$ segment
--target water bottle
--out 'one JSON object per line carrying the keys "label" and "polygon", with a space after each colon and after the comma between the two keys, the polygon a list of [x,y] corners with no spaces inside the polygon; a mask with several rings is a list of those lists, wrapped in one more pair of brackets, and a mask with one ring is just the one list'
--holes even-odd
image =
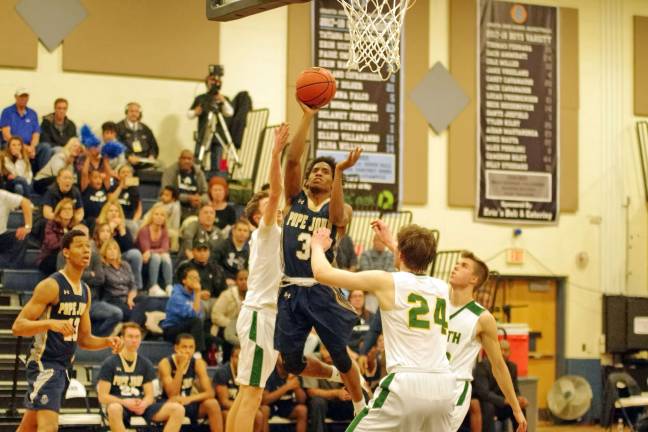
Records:
{"label": "water bottle", "polygon": [[617,422],[617,432],[624,432],[624,423],[622,418],[619,418]]}

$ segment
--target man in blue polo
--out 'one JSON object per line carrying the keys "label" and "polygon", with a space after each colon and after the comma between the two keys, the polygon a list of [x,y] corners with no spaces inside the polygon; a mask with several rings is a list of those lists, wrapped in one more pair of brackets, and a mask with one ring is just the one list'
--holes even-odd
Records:
{"label": "man in blue polo", "polygon": [[40,128],[37,114],[33,109],[26,107],[29,100],[29,91],[25,88],[18,88],[14,94],[16,103],[4,109],[0,117],[0,127],[2,131],[2,142],[3,146],[7,143],[12,136],[20,136],[28,150],[32,166],[32,171],[36,172],[46,165],[53,154],[52,148],[46,143],[40,143]]}

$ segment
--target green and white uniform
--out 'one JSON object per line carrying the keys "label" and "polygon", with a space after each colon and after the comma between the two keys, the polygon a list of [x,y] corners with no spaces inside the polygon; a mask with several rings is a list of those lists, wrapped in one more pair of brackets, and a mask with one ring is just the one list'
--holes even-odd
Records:
{"label": "green and white uniform", "polygon": [[404,272],[392,273],[395,292],[395,304],[393,310],[381,312],[388,375],[381,381],[380,386],[366,408],[357,415],[346,431],[427,431],[441,432],[450,431],[450,416],[454,402],[455,377],[452,373],[446,356],[448,287],[444,281],[427,276],[420,276]]}
{"label": "green and white uniform", "polygon": [[238,384],[264,388],[267,380],[274,369],[279,354],[274,348],[274,336],[277,308],[277,296],[282,275],[281,254],[281,229],[275,223],[267,227],[261,219],[258,230],[253,231],[250,242],[250,251],[248,289],[240,311],[236,326],[238,336],[240,341],[241,349],[236,380]]}
{"label": "green and white uniform", "polygon": [[481,349],[481,344],[477,338],[476,330],[480,316],[486,309],[473,300],[463,306],[457,307],[448,302],[449,324],[447,351],[451,369],[455,373],[457,380],[455,392],[455,406],[452,412],[452,431],[458,430],[462,423],[470,406],[472,373],[479,353]]}

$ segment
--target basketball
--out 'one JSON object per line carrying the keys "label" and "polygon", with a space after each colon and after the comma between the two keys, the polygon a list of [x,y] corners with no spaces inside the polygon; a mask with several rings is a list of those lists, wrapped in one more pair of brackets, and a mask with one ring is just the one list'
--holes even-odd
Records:
{"label": "basketball", "polygon": [[324,68],[316,67],[312,67],[301,72],[296,82],[297,96],[300,101],[312,108],[320,108],[328,104],[334,98],[336,91],[336,81],[330,71]]}

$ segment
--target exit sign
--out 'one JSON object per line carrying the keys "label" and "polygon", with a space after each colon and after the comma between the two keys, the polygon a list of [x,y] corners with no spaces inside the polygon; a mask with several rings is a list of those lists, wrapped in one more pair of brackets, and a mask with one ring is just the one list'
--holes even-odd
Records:
{"label": "exit sign", "polygon": [[520,248],[508,248],[506,254],[506,258],[507,264],[523,264],[524,262],[524,249]]}

